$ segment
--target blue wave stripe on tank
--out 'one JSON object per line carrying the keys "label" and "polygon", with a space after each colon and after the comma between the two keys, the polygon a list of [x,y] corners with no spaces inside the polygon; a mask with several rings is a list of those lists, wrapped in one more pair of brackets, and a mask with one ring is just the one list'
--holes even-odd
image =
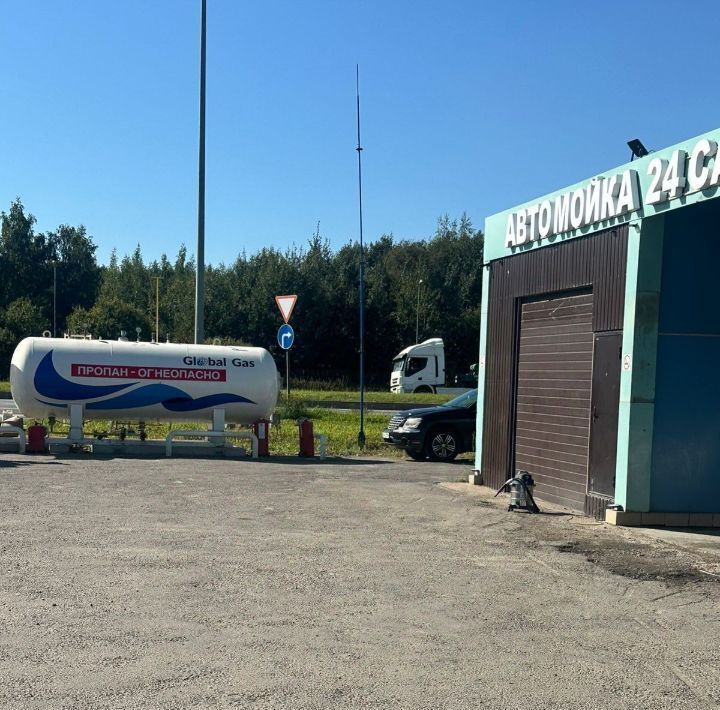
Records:
{"label": "blue wave stripe on tank", "polygon": [[38,398],[36,398],[36,401],[40,402],[42,404],[50,406],[56,408],[66,408],[69,406],[66,404],[58,404],[51,402],[45,401]]}
{"label": "blue wave stripe on tank", "polygon": [[209,395],[195,399],[183,400],[169,400],[162,403],[164,407],[170,411],[179,412],[184,412],[195,411],[206,408],[215,407],[223,404],[236,403],[244,403],[255,404],[255,402],[247,398],[241,396],[228,393],[219,393],[217,394]]}
{"label": "blue wave stripe on tank", "polygon": [[157,404],[169,399],[191,400],[188,394],[181,389],[160,383],[156,383],[143,386],[129,392],[101,401],[87,404],[86,409],[98,410],[136,408]]}
{"label": "blue wave stripe on tank", "polygon": [[52,358],[53,350],[50,350],[42,359],[35,372],[34,379],[34,386],[36,391],[45,397],[60,400],[73,400],[92,399],[109,395],[137,384],[133,382],[117,385],[86,385],[73,382],[62,377],[55,368]]}
{"label": "blue wave stripe on tank", "polygon": [[98,402],[93,402],[86,405],[87,410],[106,410],[138,408],[160,404],[169,411],[176,412],[190,412],[229,403],[247,403],[254,404],[253,401],[241,396],[229,393],[219,393],[194,399],[181,389],[163,384],[151,384],[109,399]]}

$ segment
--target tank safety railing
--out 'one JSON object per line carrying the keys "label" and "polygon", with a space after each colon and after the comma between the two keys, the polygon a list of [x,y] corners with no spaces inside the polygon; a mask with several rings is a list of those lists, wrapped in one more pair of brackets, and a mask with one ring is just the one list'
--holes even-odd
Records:
{"label": "tank safety railing", "polygon": [[319,451],[320,459],[323,460],[326,458],[327,435],[324,434],[314,433],[314,439],[317,439],[319,442]]}
{"label": "tank safety railing", "polygon": [[246,439],[251,441],[252,453],[252,458],[258,458],[258,441],[257,437],[254,433],[247,431],[223,431],[201,430],[172,430],[165,436],[165,449],[166,457],[172,457],[172,442],[175,437],[184,436],[189,436],[215,438],[227,438]]}
{"label": "tank safety railing", "polygon": [[19,453],[24,454],[26,450],[26,436],[25,432],[22,428],[10,425],[3,424],[0,428],[0,434],[13,434],[17,435],[18,441],[18,449]]}

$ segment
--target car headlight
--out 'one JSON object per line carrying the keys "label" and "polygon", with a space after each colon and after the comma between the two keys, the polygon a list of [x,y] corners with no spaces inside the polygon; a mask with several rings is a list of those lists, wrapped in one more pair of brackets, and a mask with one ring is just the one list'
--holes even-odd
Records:
{"label": "car headlight", "polygon": [[422,417],[411,417],[406,420],[404,424],[404,429],[418,429],[422,422]]}

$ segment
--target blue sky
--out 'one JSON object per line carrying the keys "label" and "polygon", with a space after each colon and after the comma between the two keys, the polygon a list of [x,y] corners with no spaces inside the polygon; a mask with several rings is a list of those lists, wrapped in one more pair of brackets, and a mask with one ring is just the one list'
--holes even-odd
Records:
{"label": "blue sky", "polygon": [[[715,35],[720,13],[718,2],[568,2],[370,1],[242,2],[238,0],[208,0],[207,191],[206,261],[231,263],[239,252],[304,243],[317,226],[335,249],[358,237],[355,102],[355,64],[360,64],[361,84],[365,238],[372,241],[383,233],[414,239],[432,235],[438,215],[468,213],[478,227],[486,216],[627,161],[626,140],[639,136],[649,148],[660,148],[720,126]],[[175,254],[182,242],[194,253],[196,239],[199,0],[1,0],[0,209],[18,195],[44,231],[62,223],[85,224],[99,246],[98,259],[105,263],[114,247],[123,255],[140,243],[146,259]]]}

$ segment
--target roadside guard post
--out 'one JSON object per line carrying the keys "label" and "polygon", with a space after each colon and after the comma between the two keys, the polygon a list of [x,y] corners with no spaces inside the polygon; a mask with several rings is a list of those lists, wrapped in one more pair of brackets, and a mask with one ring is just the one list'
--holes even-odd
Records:
{"label": "roadside guard post", "polygon": [[299,432],[299,455],[306,457],[314,457],[314,437],[312,420],[301,418],[297,420]]}
{"label": "roadside guard post", "polygon": [[261,419],[253,424],[253,432],[256,436],[258,441],[258,456],[262,457],[265,456],[269,456],[269,428],[270,422],[265,419]]}

